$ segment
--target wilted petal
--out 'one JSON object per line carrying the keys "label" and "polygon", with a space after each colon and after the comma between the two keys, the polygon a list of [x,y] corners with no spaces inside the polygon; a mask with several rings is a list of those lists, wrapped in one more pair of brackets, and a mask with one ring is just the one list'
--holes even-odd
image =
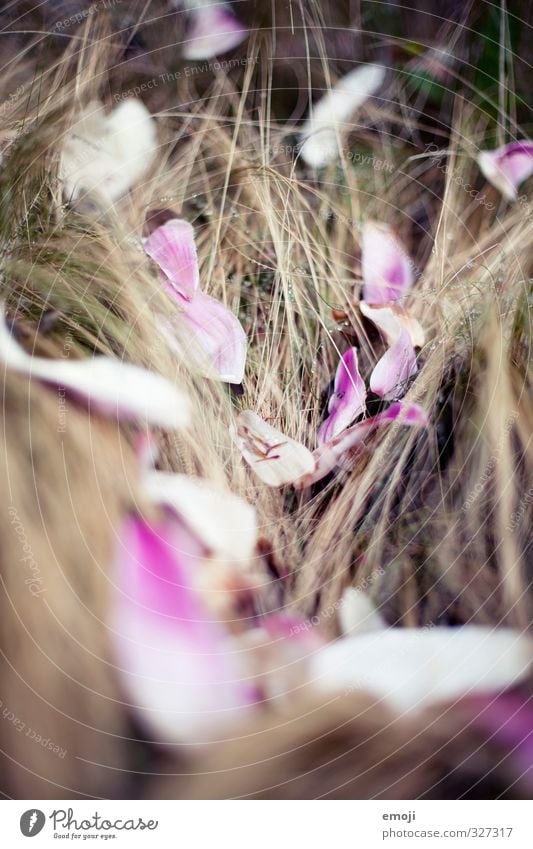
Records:
{"label": "wilted petal", "polygon": [[525,140],[511,143],[492,151],[485,151],[480,153],[477,160],[480,168],[486,179],[494,185],[502,194],[505,198],[511,201],[516,200],[519,185],[533,173],[533,142]]}
{"label": "wilted petal", "polygon": [[214,3],[214,4],[197,8],[192,11],[192,27],[188,37],[188,41],[184,44],[183,55],[186,60],[196,60],[209,59],[228,52],[240,44],[248,35],[248,29],[235,18],[225,3]]}
{"label": "wilted petal", "polygon": [[157,264],[175,291],[188,300],[192,298],[199,286],[199,269],[193,228],[187,221],[180,219],[171,219],[164,224],[156,228],[144,242],[144,250]]}
{"label": "wilted petal", "polygon": [[252,411],[244,411],[238,416],[236,426],[232,431],[232,435],[243,457],[259,477],[270,486],[276,487],[295,481],[303,475],[311,473],[315,465],[313,454],[302,444],[288,437],[268,424]]}
{"label": "wilted petal", "polygon": [[151,167],[157,151],[157,137],[154,120],[142,102],[133,98],[127,98],[107,116],[102,104],[93,102],[86,108],[66,135],[63,145],[60,168],[64,195],[67,200],[77,200],[86,195],[95,202],[107,205],[124,195]]}
{"label": "wilted petal", "polygon": [[373,221],[367,221],[364,226],[362,244],[362,271],[363,281],[362,298],[367,304],[380,305],[405,297],[413,284],[413,274],[412,263],[405,250],[393,232],[387,225]]}
{"label": "wilted petal", "polygon": [[98,356],[84,360],[48,359],[31,356],[24,351],[11,335],[2,316],[0,323],[0,359],[8,368],[32,378],[56,385],[74,396],[86,400],[92,408],[108,415],[120,418],[143,421],[164,427],[177,428],[187,425],[190,418],[190,406],[187,396],[162,376],[106,356]]}
{"label": "wilted petal", "polygon": [[339,156],[338,133],[358,109],[382,84],[385,74],[384,67],[371,64],[356,68],[343,77],[318,101],[312,106],[311,113],[302,130],[303,143],[300,152],[302,158],[309,166],[322,167],[335,160]]}
{"label": "wilted petal", "polygon": [[131,518],[124,525],[117,557],[117,591],[112,615],[114,644],[123,686],[140,720],[163,742],[203,741],[216,739],[223,727],[239,721],[254,701],[255,694],[244,678],[239,660],[223,627],[217,622],[211,621],[193,581],[194,570],[187,561],[187,538],[184,545],[180,528],[169,521],[153,528],[140,519]]}
{"label": "wilted petal", "polygon": [[433,703],[452,701],[469,694],[497,692],[516,683],[527,675],[531,661],[531,646],[529,640],[513,630],[465,626],[458,628],[407,629],[393,628],[339,640],[315,655],[312,661],[311,678],[317,686],[326,691],[345,692],[347,688],[367,691],[390,702],[400,710],[418,709]]}
{"label": "wilted petal", "polygon": [[174,474],[152,471],[145,475],[143,482],[144,491],[153,502],[169,506],[202,541],[208,550],[219,558],[231,561],[248,561],[253,555],[257,539],[257,522],[254,508],[240,497],[205,480],[181,474]]}
{"label": "wilted petal", "polygon": [[330,398],[328,406],[329,415],[323,423],[318,433],[318,443],[322,444],[328,441],[350,425],[365,409],[366,390],[364,382],[359,373],[357,353],[357,349],[352,347],[343,354],[339,363],[335,378],[333,393]]}
{"label": "wilted petal", "polygon": [[369,385],[372,392],[385,399],[397,398],[405,393],[407,381],[417,372],[416,358],[411,337],[406,330],[401,329],[397,341],[385,352],[376,365],[370,377]]}
{"label": "wilted petal", "polygon": [[223,304],[210,296],[198,291],[190,301],[178,298],[181,309],[180,316],[185,324],[183,338],[176,341],[179,349],[182,341],[186,349],[186,353],[190,354],[207,376],[217,376],[223,381],[239,385],[243,381],[247,350],[247,341],[245,332],[236,316]]}
{"label": "wilted petal", "polygon": [[374,416],[355,424],[343,431],[336,437],[318,448],[313,452],[314,468],[312,472],[304,475],[298,480],[293,482],[296,489],[303,489],[321,480],[338,466],[345,454],[349,451],[359,446],[370,433],[379,426],[393,422],[397,422],[403,425],[421,427],[426,426],[428,422],[426,412],[418,405],[413,403],[405,404],[401,402],[397,402],[390,405],[388,409]]}
{"label": "wilted petal", "polygon": [[393,346],[399,336],[402,327],[410,333],[413,346],[418,347],[423,347],[425,343],[425,333],[417,319],[410,313],[408,309],[395,302],[391,302],[382,306],[371,306],[362,299],[359,303],[360,312],[367,318],[380,330],[389,346]]}

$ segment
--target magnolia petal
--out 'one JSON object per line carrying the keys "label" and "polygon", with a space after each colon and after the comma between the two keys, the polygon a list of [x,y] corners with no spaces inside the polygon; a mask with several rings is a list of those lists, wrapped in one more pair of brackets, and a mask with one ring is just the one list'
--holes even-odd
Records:
{"label": "magnolia petal", "polygon": [[321,480],[338,466],[346,452],[358,447],[374,429],[384,424],[395,422],[405,425],[419,427],[427,426],[427,415],[419,405],[412,403],[406,404],[399,401],[390,405],[388,409],[374,416],[355,424],[343,431],[336,437],[318,448],[313,452],[314,468],[312,472],[304,475],[298,480],[293,482],[296,489],[303,489]]}
{"label": "magnolia petal", "polygon": [[362,250],[362,271],[363,281],[362,298],[367,304],[380,305],[405,297],[413,285],[413,274],[412,263],[405,250],[391,229],[387,225],[373,221],[367,221],[363,227]]}
{"label": "magnolia petal", "polygon": [[402,328],[394,345],[387,350],[377,363],[370,377],[369,385],[371,390],[380,397],[391,400],[404,394],[407,382],[417,371],[416,357],[413,346],[411,337],[407,331]]}
{"label": "magnolia petal", "polygon": [[228,52],[240,44],[249,34],[248,29],[235,18],[225,3],[215,3],[208,6],[197,8],[192,11],[192,26],[188,41],[184,45],[183,54],[185,59],[190,60],[210,59],[214,57]]}
{"label": "magnolia petal", "polygon": [[302,444],[288,437],[268,424],[255,413],[251,411],[243,411],[237,418],[236,427],[232,429],[232,436],[243,457],[263,482],[270,486],[275,487],[290,483],[313,471],[315,463],[312,453]]}
{"label": "magnolia petal", "polygon": [[410,313],[408,309],[395,302],[391,302],[380,306],[373,306],[362,300],[359,303],[360,312],[367,318],[380,330],[389,346],[394,345],[399,336],[402,327],[410,333],[413,346],[418,347],[423,347],[425,343],[425,332],[416,318]]}
{"label": "magnolia petal", "polygon": [[175,523],[165,522],[153,528],[141,520],[132,518],[124,523],[116,565],[118,591],[115,598],[112,618],[114,646],[123,686],[140,720],[163,742],[203,742],[216,739],[222,729],[239,721],[253,703],[255,694],[244,678],[239,658],[221,624],[211,620],[191,577],[195,573],[188,562],[187,541]]}
{"label": "magnolia petal", "polygon": [[176,513],[199,538],[210,552],[221,559],[232,561],[249,561],[254,552],[257,539],[257,522],[254,508],[245,501],[228,490],[216,487],[208,481],[181,474],[173,474],[153,471],[146,474],[143,481],[145,494],[155,503],[166,505],[173,509]]}
{"label": "magnolia petal", "polygon": [[190,354],[207,376],[215,375],[224,382],[239,384],[243,381],[247,350],[247,341],[245,332],[236,316],[223,304],[210,296],[198,291],[190,301],[179,298],[181,309],[180,317],[184,320],[186,333],[183,339]]}
{"label": "magnolia petal", "polygon": [[93,407],[104,414],[120,418],[143,421],[163,427],[178,428],[186,426],[190,419],[190,405],[187,396],[162,376],[106,356],[99,356],[84,360],[48,359],[31,356],[22,349],[9,332],[3,316],[0,322],[0,360],[9,368],[29,377],[53,384],[79,398],[83,398]]}
{"label": "magnolia petal", "polygon": [[311,113],[302,130],[302,144],[300,154],[305,163],[314,167],[322,167],[333,161],[339,156],[338,133],[356,111],[381,85],[385,76],[385,70],[381,65],[370,64],[356,68],[343,77],[318,101],[312,107]]}
{"label": "magnolia petal", "polygon": [[485,178],[496,187],[507,200],[512,201],[516,200],[519,185],[533,173],[533,142],[525,140],[511,143],[492,151],[483,151],[478,155],[477,162]]}
{"label": "magnolia petal", "polygon": [[187,221],[180,219],[171,219],[164,224],[156,228],[144,242],[144,249],[148,256],[155,261],[168,280],[173,289],[186,299],[191,299],[199,287],[199,269],[193,228]]}
{"label": "magnolia petal", "polygon": [[512,685],[526,676],[531,665],[531,643],[518,632],[506,629],[492,629],[474,626],[465,626],[460,628],[440,627],[429,629],[407,629],[393,628],[339,640],[325,648],[312,659],[311,677],[317,687],[328,692],[345,692],[348,688],[367,691],[403,710],[419,709],[433,703],[452,701],[467,695],[499,691]]}
{"label": "magnolia petal", "polygon": [[383,619],[368,596],[359,589],[350,586],[343,594],[339,609],[339,623],[343,634],[353,636],[372,631],[380,630],[386,627]]}
{"label": "magnolia petal", "polygon": [[154,161],[157,150],[157,137],[154,120],[142,102],[129,97],[113,110],[109,116],[105,114],[102,104],[93,102],[84,111],[65,137],[62,150],[60,169],[64,195],[67,200],[77,200],[85,196],[98,203],[107,205],[121,197],[146,174]]}
{"label": "magnolia petal", "polygon": [[330,398],[328,406],[329,415],[323,423],[318,432],[318,443],[322,444],[330,440],[351,424],[365,409],[366,389],[364,381],[360,375],[358,367],[357,349],[353,346],[343,354],[339,363],[335,378],[333,393]]}

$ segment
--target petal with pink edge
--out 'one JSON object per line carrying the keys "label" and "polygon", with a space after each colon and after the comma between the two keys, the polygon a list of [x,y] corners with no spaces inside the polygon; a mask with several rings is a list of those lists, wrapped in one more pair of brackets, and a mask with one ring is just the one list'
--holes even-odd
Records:
{"label": "petal with pink edge", "polygon": [[519,185],[533,173],[533,142],[526,140],[511,143],[492,151],[484,151],[479,154],[477,160],[484,177],[497,188],[505,198],[511,201],[516,200]]}
{"label": "petal with pink edge", "polygon": [[185,59],[190,60],[210,59],[214,57],[228,52],[240,44],[248,36],[249,30],[235,18],[225,3],[215,3],[209,6],[196,8],[192,13],[192,25],[188,40],[184,45],[183,54]]}
{"label": "petal with pink edge", "polygon": [[328,406],[329,415],[323,423],[318,432],[318,443],[322,444],[334,437],[353,422],[365,409],[366,390],[364,381],[360,375],[358,365],[357,349],[353,346],[343,354],[339,363],[335,378],[333,393],[330,398]]}
{"label": "petal with pink edge", "polygon": [[237,418],[236,426],[232,430],[232,436],[243,457],[263,482],[270,486],[275,487],[290,483],[304,475],[311,473],[315,465],[313,454],[302,444],[288,437],[267,423],[252,411],[243,411]]}
{"label": "petal with pink edge", "polygon": [[3,315],[0,321],[0,361],[13,371],[55,385],[76,398],[85,400],[91,408],[108,416],[124,419],[142,421],[163,427],[178,428],[186,426],[190,419],[190,405],[187,396],[162,376],[110,357],[100,356],[79,360],[49,359],[28,355],[10,334]]}
{"label": "petal with pink edge", "polygon": [[402,328],[395,343],[385,353],[379,360],[370,377],[370,389],[379,396],[389,400],[400,397],[405,393],[408,379],[417,372],[416,356],[410,334]]}
{"label": "petal with pink edge", "polygon": [[148,255],[158,266],[168,280],[172,288],[183,297],[189,300],[193,297],[199,286],[199,272],[197,254],[194,239],[194,230],[190,223],[181,219],[171,219],[164,224],[156,228],[144,242],[144,250]]}
{"label": "petal with pink edge", "polygon": [[373,221],[367,221],[363,228],[362,251],[362,270],[363,282],[362,297],[365,302],[372,305],[379,305],[405,297],[411,288],[413,283],[412,263],[405,250],[392,230],[387,225]]}
{"label": "petal with pink edge", "polygon": [[392,346],[397,340],[402,327],[409,332],[414,347],[423,347],[425,343],[425,334],[424,330],[416,318],[410,313],[408,309],[395,302],[391,302],[382,306],[372,306],[361,300],[359,304],[360,312],[374,324],[383,335],[388,345]]}
{"label": "petal with pink edge", "polygon": [[247,681],[247,672],[241,666],[240,659],[222,625],[210,618],[193,581],[194,569],[188,539],[178,525],[167,521],[152,527],[142,520],[132,518],[124,522],[116,562],[117,587],[112,614],[114,648],[123,687],[140,722],[159,740],[167,743],[212,741],[224,735],[224,729],[237,723],[255,702],[255,692]]}

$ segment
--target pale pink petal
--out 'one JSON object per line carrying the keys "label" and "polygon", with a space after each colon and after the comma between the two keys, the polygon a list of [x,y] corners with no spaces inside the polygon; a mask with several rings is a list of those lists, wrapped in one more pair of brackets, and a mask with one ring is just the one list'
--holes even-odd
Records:
{"label": "pale pink petal", "polygon": [[343,431],[336,437],[318,448],[313,453],[314,467],[313,472],[303,475],[300,479],[292,482],[297,490],[303,489],[321,480],[336,468],[342,460],[346,452],[358,447],[373,430],[382,425],[393,422],[397,422],[403,425],[421,427],[426,426],[428,422],[426,414],[420,406],[413,403],[405,404],[401,402],[397,402],[390,405],[388,409],[372,417],[357,423]]}
{"label": "pale pink petal", "polygon": [[217,739],[224,727],[239,722],[254,702],[255,694],[222,625],[211,620],[192,579],[197,566],[194,545],[179,526],[169,521],[151,527],[144,520],[131,518],[124,523],[117,555],[116,573],[117,587],[112,614],[114,648],[123,687],[140,721],[162,742],[202,742]]}
{"label": "pale pink petal", "polygon": [[357,349],[352,347],[343,354],[339,363],[336,374],[333,393],[330,398],[328,406],[329,415],[323,423],[318,433],[318,443],[322,444],[328,441],[350,425],[365,409],[366,390],[364,382],[359,373],[357,353]]}
{"label": "pale pink petal", "polygon": [[268,424],[252,411],[244,411],[238,415],[236,426],[232,430],[232,436],[243,457],[255,472],[267,485],[275,487],[290,483],[304,475],[311,473],[315,465],[313,454],[302,444],[288,437]]}
{"label": "pale pink petal", "polygon": [[507,200],[516,201],[518,186],[533,173],[533,142],[525,140],[523,141],[513,142],[495,150],[481,152],[478,156],[478,164],[486,179],[498,189]]}
{"label": "pale pink petal", "polygon": [[370,389],[376,394],[385,399],[391,400],[402,396],[405,392],[409,378],[417,372],[416,356],[414,350],[412,340],[408,332],[402,328],[396,341],[379,360],[370,377]]}
{"label": "pale pink petal", "polygon": [[245,332],[236,316],[223,304],[210,296],[198,291],[190,301],[178,297],[181,310],[179,318],[183,319],[184,331],[176,341],[179,349],[182,342],[186,353],[192,356],[200,369],[208,376],[217,376],[220,380],[230,383],[239,384],[243,381],[247,350],[247,341]]}
{"label": "pale pink petal", "polygon": [[391,302],[382,306],[371,306],[362,299],[359,303],[360,312],[373,323],[380,330],[389,346],[393,345],[397,340],[402,327],[409,332],[414,347],[423,347],[425,343],[425,332],[416,318],[411,314],[407,308],[396,302]]}
{"label": "pale pink petal", "polygon": [[0,323],[0,360],[11,370],[54,385],[89,404],[91,409],[115,417],[146,422],[164,427],[177,428],[187,425],[190,419],[190,405],[187,396],[162,376],[139,367],[105,356],[98,356],[83,360],[49,359],[31,356],[24,351],[11,335],[2,316]]}
{"label": "pale pink petal", "polygon": [[144,242],[144,249],[148,256],[155,261],[173,289],[184,298],[190,300],[198,289],[199,283],[199,270],[193,228],[187,221],[180,219],[171,219],[164,224],[156,228]]}
{"label": "pale pink petal", "polygon": [[249,34],[248,29],[235,18],[224,2],[215,4],[198,8],[192,11],[192,27],[183,49],[184,58],[188,60],[207,60],[230,51],[240,44]]}
{"label": "pale pink petal", "polygon": [[413,272],[412,263],[405,250],[391,229],[386,225],[373,221],[367,221],[363,229],[362,252],[362,268],[363,284],[362,297],[365,302],[372,305],[381,305],[405,297],[408,293],[413,283]]}

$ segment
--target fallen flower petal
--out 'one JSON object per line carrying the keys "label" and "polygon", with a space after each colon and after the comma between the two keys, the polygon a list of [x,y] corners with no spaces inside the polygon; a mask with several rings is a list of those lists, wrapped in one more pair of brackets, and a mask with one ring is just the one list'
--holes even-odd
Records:
{"label": "fallen flower petal", "polygon": [[125,521],[121,536],[116,565],[118,591],[115,598],[112,620],[114,645],[123,686],[140,720],[163,742],[204,742],[216,739],[225,726],[235,724],[254,703],[256,694],[246,681],[239,657],[221,624],[211,620],[191,577],[195,570],[188,569],[187,539],[176,524],[168,521],[153,528],[139,518]]}
{"label": "fallen flower petal", "polygon": [[364,381],[360,375],[358,367],[357,349],[352,347],[343,354],[339,363],[336,373],[333,392],[329,400],[328,409],[329,415],[323,423],[318,432],[318,444],[323,444],[339,434],[342,430],[349,426],[365,409],[366,389]]}
{"label": "fallen flower petal", "polygon": [[127,419],[143,421],[163,427],[178,428],[186,426],[190,419],[190,406],[188,397],[162,376],[133,365],[105,356],[98,356],[84,360],[48,359],[31,356],[18,344],[10,333],[3,315],[0,324],[0,360],[9,368],[21,374],[53,384],[89,402],[90,406],[105,414]]}
{"label": "fallen flower petal", "polygon": [[311,679],[318,688],[330,692],[344,692],[347,688],[367,691],[391,703],[400,710],[420,709],[431,703],[446,702],[477,693],[497,692],[513,685],[527,675],[531,664],[531,642],[518,632],[507,629],[492,629],[474,626],[455,627],[437,627],[430,629],[391,628],[364,635],[341,639],[318,652],[311,661]]}
{"label": "fallen flower petal", "polygon": [[304,475],[312,472],[315,466],[313,454],[302,444],[288,437],[268,424],[252,411],[244,411],[238,415],[236,426],[231,430],[233,438],[243,457],[253,470],[267,485],[275,487],[290,483]]}
{"label": "fallen flower petal", "polygon": [[144,242],[144,249],[148,256],[155,261],[175,291],[184,298],[190,300],[198,289],[199,285],[199,276],[198,261],[194,237],[194,230],[190,223],[184,220],[175,218],[156,228]]}
{"label": "fallen flower petal", "polygon": [[211,483],[205,480],[181,474],[172,474],[155,471],[150,471],[143,478],[143,488],[148,497],[155,503],[164,504],[172,508],[205,545],[208,551],[221,559],[232,561],[249,561],[253,554],[257,540],[257,522],[254,508],[241,498],[226,489],[216,487]]}
{"label": "fallen flower petal", "polygon": [[424,427],[428,422],[425,412],[419,405],[413,403],[407,404],[397,402],[390,405],[388,409],[374,416],[355,424],[343,431],[336,437],[318,448],[313,452],[314,468],[312,472],[304,475],[299,479],[293,481],[294,488],[299,490],[307,487],[321,480],[338,466],[346,452],[358,447],[364,440],[368,434],[381,425],[394,422],[409,426]]}
{"label": "fallen flower petal", "polygon": [[516,200],[519,185],[533,173],[533,142],[526,140],[510,143],[492,151],[483,151],[478,155],[477,162],[485,178],[496,187],[507,200],[512,201]]}
{"label": "fallen flower petal", "polygon": [[240,44],[249,34],[248,29],[236,19],[225,3],[214,3],[207,6],[200,6],[192,9],[192,27],[188,37],[188,41],[184,44],[183,53],[184,58],[188,60],[207,60],[230,51]]}
{"label": "fallen flower petal", "polygon": [[385,352],[376,365],[370,377],[369,385],[371,390],[380,397],[390,400],[396,398],[404,394],[407,381],[417,372],[416,356],[410,334],[402,328],[395,343]]}
{"label": "fallen flower petal", "polygon": [[301,135],[303,142],[300,152],[302,158],[309,166],[322,167],[335,160],[339,156],[338,133],[341,128],[363,103],[378,90],[385,78],[385,70],[381,65],[370,64],[356,68],[343,77],[317,102],[312,107],[310,116],[304,126]]}
{"label": "fallen flower petal", "polygon": [[414,347],[423,347],[425,343],[425,332],[416,318],[403,306],[396,302],[392,302],[378,306],[372,306],[362,299],[359,303],[360,312],[367,318],[380,330],[389,346],[393,346],[399,336],[402,327],[409,332]]}
{"label": "fallen flower petal", "polygon": [[80,199],[84,196],[97,203],[107,205],[124,195],[151,167],[157,151],[157,137],[154,120],[142,102],[133,98],[127,98],[107,116],[102,104],[93,102],[87,107],[67,134],[63,144],[60,167],[60,176],[63,182],[63,192],[67,201]]}
{"label": "fallen flower petal", "polygon": [[362,271],[363,281],[362,298],[367,304],[376,305],[382,305],[406,296],[413,284],[413,276],[412,263],[405,250],[391,229],[387,225],[373,221],[367,221],[363,228],[362,251]]}

